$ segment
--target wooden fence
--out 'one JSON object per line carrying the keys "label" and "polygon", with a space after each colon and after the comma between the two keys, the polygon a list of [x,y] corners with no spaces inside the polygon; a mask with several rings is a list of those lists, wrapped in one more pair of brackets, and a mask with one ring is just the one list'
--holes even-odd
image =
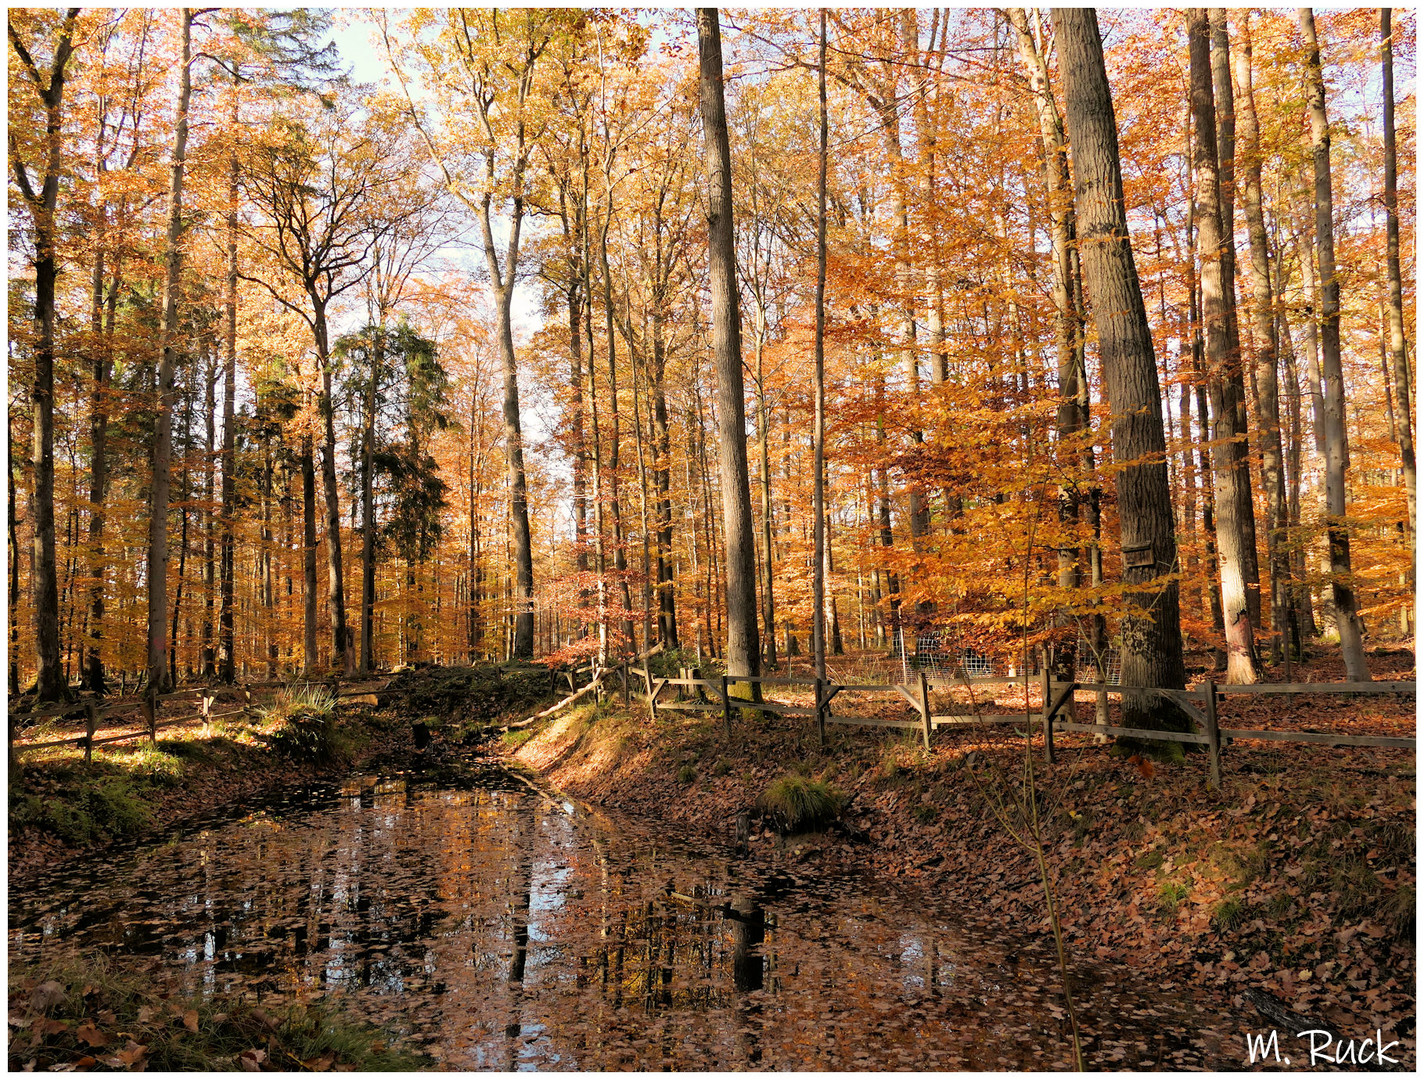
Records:
{"label": "wooden fence", "polygon": [[[823,746],[827,724],[917,730],[928,749],[936,729],[991,724],[1041,724],[1046,761],[1055,761],[1054,733],[1071,732],[1201,745],[1207,749],[1210,787],[1220,787],[1223,743],[1241,739],[1322,744],[1334,747],[1356,746],[1416,749],[1416,739],[1303,731],[1220,728],[1217,722],[1217,703],[1226,695],[1350,694],[1360,696],[1413,695],[1417,689],[1413,680],[1359,683],[1217,684],[1211,680],[1187,690],[1148,688],[1143,691],[1172,699],[1199,726],[1197,732],[1171,732],[1078,722],[1073,717],[1074,694],[1079,690],[1118,694],[1139,689],[1099,683],[1053,682],[1045,669],[1038,675],[1042,704],[1040,712],[933,714],[930,703],[930,690],[998,686],[1025,687],[1025,679],[989,676],[954,680],[918,672],[916,684],[844,684],[808,678],[724,676],[714,681],[686,668],[678,678],[653,677],[649,670],[620,666],[625,703],[630,675],[644,678],[650,718],[655,719],[659,710],[721,712],[727,736],[731,737],[733,712],[746,707],[776,714],[813,717]],[[906,719],[830,714],[830,701],[843,694],[896,693],[917,715]],[[814,707],[732,697],[731,685],[756,683],[763,687],[814,687]],[[668,688],[697,690],[696,701],[658,702],[659,695]],[[715,701],[705,699],[704,690],[715,696]]]}
{"label": "wooden fence", "polygon": [[[94,697],[84,696],[77,702],[51,706],[41,710],[22,713],[8,712],[8,759],[12,769],[16,766],[18,753],[64,746],[77,746],[84,750],[86,764],[91,762],[93,747],[148,736],[151,743],[156,743],[157,732],[162,729],[192,722],[196,719],[206,722],[243,713],[242,708],[215,714],[211,709],[218,699],[214,688],[195,688],[162,695],[151,693],[136,701],[116,702],[102,707]],[[73,718],[82,712],[85,719],[85,734],[34,743],[16,743],[17,723],[58,717]],[[144,720],[142,728],[96,739],[100,719],[135,712]],[[166,703],[185,702],[197,705],[197,715],[188,714],[159,721],[159,711]],[[250,700],[249,692],[238,691]]]}
{"label": "wooden fence", "polygon": [[[1222,746],[1238,738],[1341,746],[1416,749],[1414,738],[1349,735],[1322,732],[1220,728],[1217,722],[1217,704],[1226,695],[1346,694],[1364,696],[1415,695],[1415,681],[1343,683],[1217,684],[1209,680],[1192,689],[1142,689],[1174,700],[1201,730],[1193,732],[1171,732],[1078,722],[1073,717],[1074,694],[1080,690],[1116,694],[1139,689],[1104,683],[1052,682],[1046,669],[1038,675],[1042,706],[1039,712],[933,714],[930,690],[1001,686],[1025,688],[1026,679],[994,676],[953,679],[917,672],[913,684],[863,684],[784,676],[729,676],[707,679],[696,668],[682,668],[678,677],[653,676],[646,658],[609,667],[548,668],[552,693],[562,680],[574,691],[584,673],[594,680],[618,678],[624,705],[630,702],[632,678],[641,678],[651,720],[661,711],[721,713],[727,738],[732,738],[734,712],[747,708],[787,716],[811,717],[823,746],[827,724],[917,731],[928,749],[936,729],[1008,723],[1041,726],[1046,761],[1055,761],[1054,733],[1067,732],[1202,745],[1207,750],[1210,786],[1220,786]],[[148,736],[155,743],[157,730],[200,719],[206,721],[240,714],[242,709],[213,714],[214,689],[194,689],[101,707],[92,698],[35,712],[9,715],[9,759],[13,769],[19,752],[71,745],[82,747],[88,763],[94,746]],[[86,735],[16,745],[16,720],[73,715],[82,708],[86,721]],[[842,695],[896,694],[915,714],[905,718],[831,714],[830,703]],[[731,689],[738,684],[756,684],[763,688],[806,687],[814,689],[813,706],[734,697]],[[96,739],[99,718],[137,710],[145,720],[142,729]],[[197,696],[198,716],[187,715],[159,722],[160,705]],[[659,697],[668,689],[678,690],[679,700],[659,702]],[[399,696],[411,688],[382,688],[377,694]]]}

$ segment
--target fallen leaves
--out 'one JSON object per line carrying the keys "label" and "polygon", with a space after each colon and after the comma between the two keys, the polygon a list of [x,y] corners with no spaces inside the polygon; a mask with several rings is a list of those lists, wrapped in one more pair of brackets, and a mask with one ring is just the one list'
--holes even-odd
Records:
{"label": "fallen leaves", "polygon": [[253,1048],[242,1052],[237,1060],[240,1071],[257,1072],[262,1071],[262,1065],[267,1059],[266,1050]]}
{"label": "fallen leaves", "polygon": [[83,1024],[76,1029],[75,1036],[92,1048],[107,1046],[112,1041],[111,1037],[91,1024]]}
{"label": "fallen leaves", "polygon": [[187,1030],[195,1034],[198,1032],[198,1027],[199,1015],[197,1009],[192,1009],[185,1012],[182,1019],[183,1025]]}
{"label": "fallen leaves", "polygon": [[149,1046],[135,1042],[131,1037],[123,1050],[119,1051],[104,1062],[112,1067],[132,1071],[142,1071]]}

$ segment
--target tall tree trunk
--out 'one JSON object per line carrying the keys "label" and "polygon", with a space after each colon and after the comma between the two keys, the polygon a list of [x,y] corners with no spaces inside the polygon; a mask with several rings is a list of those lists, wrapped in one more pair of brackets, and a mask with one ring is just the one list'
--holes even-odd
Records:
{"label": "tall tree trunk", "polygon": [[[719,485],[722,490],[726,547],[727,617],[726,668],[731,675],[755,676],[761,674],[755,588],[755,558],[746,445],[745,405],[741,365],[741,341],[735,261],[731,162],[724,102],[722,52],[717,9],[699,8],[697,14],[700,68],[699,92],[705,132],[709,198],[709,252],[713,347],[716,360],[719,413]],[[750,684],[752,699],[760,701],[760,684]]]}
{"label": "tall tree trunk", "polygon": [[608,184],[608,205],[600,235],[600,261],[603,278],[604,321],[608,363],[608,379],[611,420],[609,464],[610,484],[610,502],[614,539],[614,568],[618,576],[621,604],[623,611],[623,635],[628,649],[636,654],[636,638],[632,618],[631,597],[627,573],[626,541],[622,524],[619,467],[621,436],[621,411],[618,397],[614,324],[614,309],[608,258],[607,237],[612,215],[612,195],[611,180],[606,171],[605,179]]}
{"label": "tall tree trunk", "polygon": [[[1391,8],[1380,8],[1381,57],[1383,92],[1384,188],[1387,246],[1387,312],[1391,369],[1398,416],[1397,431],[1408,509],[1409,542],[1413,544],[1416,531],[1416,475],[1412,412],[1413,400],[1403,316],[1397,184],[1394,90],[1392,52]],[[1411,557],[1408,582],[1413,595],[1413,561]]]}
{"label": "tall tree trunk", "polygon": [[364,674],[374,669],[375,542],[376,536],[374,480],[375,420],[378,398],[378,386],[384,351],[384,325],[376,327],[372,335],[371,368],[366,389],[365,414],[362,435],[362,479],[361,495],[362,517],[362,564],[361,631],[359,670]]}
{"label": "tall tree trunk", "polygon": [[[571,256],[569,260],[570,281],[566,293],[570,349],[571,435],[574,480],[573,497],[575,520],[576,568],[580,576],[580,603],[586,608],[589,594],[583,579],[589,570],[587,494],[587,455],[584,432],[581,291],[581,272],[577,259]],[[581,224],[575,224],[574,235],[581,236]]]}
{"label": "tall tree trunk", "polygon": [[177,357],[177,304],[182,255],[180,244],[183,231],[182,200],[188,130],[188,110],[191,93],[191,45],[192,9],[184,8],[181,15],[182,29],[177,116],[170,174],[165,264],[159,332],[160,358],[156,399],[157,415],[152,467],[147,575],[148,579],[148,676],[150,686],[162,691],[171,687],[172,674],[168,669],[166,652],[167,584],[168,553],[167,538],[172,440],[173,375]]}
{"label": "tall tree trunk", "polygon": [[303,503],[303,548],[304,656],[303,672],[308,678],[317,675],[319,662],[317,648],[317,561],[316,506],[314,452],[310,434],[303,436],[301,451],[301,460]]}
{"label": "tall tree trunk", "polygon": [[1250,237],[1249,277],[1251,282],[1258,437],[1268,505],[1268,559],[1270,579],[1273,652],[1278,663],[1288,647],[1288,625],[1291,619],[1289,562],[1286,531],[1288,524],[1285,491],[1278,388],[1278,351],[1267,235],[1262,206],[1261,172],[1262,162],[1254,97],[1249,13],[1242,12],[1239,44],[1234,60],[1240,123],[1237,149],[1240,162],[1241,195]]}
{"label": "tall tree trunk", "polygon": [[654,480],[657,493],[658,541],[657,545],[659,604],[659,638],[667,649],[677,649],[679,644],[674,587],[672,506],[670,482],[671,461],[669,420],[664,385],[666,356],[662,314],[656,306],[652,314],[652,367],[649,374],[654,432]]}
{"label": "tall tree trunk", "polygon": [[1115,115],[1108,86],[1096,13],[1090,9],[1054,9],[1052,13],[1065,80],[1066,125],[1072,151],[1076,213],[1080,236],[1089,242],[1080,247],[1084,284],[1091,299],[1111,414],[1114,456],[1121,470],[1117,481],[1120,533],[1129,608],[1122,623],[1122,677],[1124,726],[1187,731],[1188,717],[1169,699],[1130,689],[1134,687],[1182,688],[1185,678],[1179,617],[1176,548],[1166,464],[1161,399],[1153,345],[1126,224]]}
{"label": "tall tree trunk", "polygon": [[263,612],[263,633],[266,643],[267,666],[265,678],[270,681],[277,677],[278,655],[277,635],[274,628],[275,608],[275,587],[273,563],[273,534],[271,526],[271,508],[273,489],[273,465],[270,441],[264,432],[262,439],[264,469],[260,480],[262,497],[260,583]]}
{"label": "tall tree trunk", "polygon": [[214,647],[214,630],[215,592],[218,582],[216,559],[217,547],[214,534],[215,516],[213,512],[215,489],[216,400],[215,395],[216,382],[219,375],[216,349],[211,349],[211,369],[204,377],[204,404],[205,438],[203,464],[204,509],[202,514],[204,539],[203,544],[204,561],[203,568],[204,604],[201,640],[201,656],[200,675],[205,680],[212,679],[216,673],[216,655]]}
{"label": "tall tree trunk", "polygon": [[759,311],[757,336],[755,352],[756,362],[758,442],[760,459],[760,486],[762,518],[762,538],[765,553],[762,604],[764,661],[768,669],[775,669],[777,665],[774,589],[775,577],[775,564],[773,544],[773,507],[769,466],[769,413],[764,368],[765,324],[764,312]]}
{"label": "tall tree trunk", "polygon": [[[1019,49],[1033,92],[1038,117],[1043,158],[1043,175],[1049,201],[1053,266],[1052,290],[1059,396],[1057,414],[1058,433],[1061,445],[1074,449],[1088,423],[1087,410],[1079,406],[1086,403],[1086,374],[1081,329],[1072,300],[1073,265],[1071,255],[1075,227],[1062,123],[1049,86],[1047,68],[1023,8],[1010,8],[1007,14],[1018,35]],[[1081,583],[1080,551],[1076,543],[1059,545],[1058,562],[1059,587],[1068,595],[1075,591]],[[1057,510],[1063,528],[1070,533],[1077,528],[1081,507],[1075,485],[1061,485]],[[1064,638],[1054,650],[1056,678],[1067,681],[1073,678],[1076,642]],[[1056,617],[1060,627],[1071,627],[1074,621],[1070,612],[1063,608]]]}
{"label": "tall tree trunk", "polygon": [[[227,257],[225,352],[223,370],[223,402],[221,506],[221,532],[219,550],[220,596],[217,675],[220,681],[229,685],[236,680],[234,635],[235,599],[236,438],[236,375],[238,284],[238,248],[237,244],[240,164],[235,155],[228,164]],[[238,72],[234,70],[233,101],[230,119],[235,129],[238,117]]]}
{"label": "tall tree trunk", "polygon": [[1370,677],[1365,658],[1353,584],[1348,530],[1345,521],[1346,508],[1345,477],[1348,460],[1348,446],[1345,428],[1343,377],[1340,350],[1340,286],[1335,264],[1329,130],[1320,57],[1312,9],[1300,8],[1299,20],[1307,54],[1306,98],[1312,136],[1315,182],[1316,244],[1319,275],[1321,367],[1325,423],[1325,457],[1327,520],[1333,600],[1343,659],[1349,681],[1368,681]]}
{"label": "tall tree trunk", "polygon": [[103,295],[104,253],[102,246],[96,256],[91,331],[94,337],[93,374],[90,427],[91,449],[89,542],[90,573],[93,580],[90,590],[90,610],[83,680],[84,688],[97,696],[106,693],[106,679],[101,649],[104,633],[105,605],[105,580],[108,568],[104,553],[105,503],[108,483],[109,378],[111,373],[114,320],[119,282],[120,257],[115,253],[111,288],[105,305]]}
{"label": "tall tree trunk", "polygon": [[825,422],[825,376],[824,369],[825,291],[827,262],[826,239],[826,208],[828,153],[828,128],[826,82],[826,62],[827,54],[826,11],[820,11],[818,62],[819,143],[818,152],[817,224],[817,267],[814,352],[813,505],[814,538],[813,623],[812,642],[816,679],[825,679],[825,618],[824,614],[826,531],[824,459]]}
{"label": "tall tree trunk", "polygon": [[1237,433],[1233,384],[1239,373],[1239,350],[1233,354],[1230,333],[1234,294],[1226,275],[1228,270],[1226,252],[1233,244],[1223,233],[1217,153],[1218,149],[1207,10],[1195,7],[1187,12],[1194,128],[1193,158],[1197,247],[1202,289],[1202,315],[1205,331],[1208,386],[1212,399],[1216,525],[1223,613],[1225,622],[1227,653],[1226,680],[1231,683],[1253,683],[1260,677],[1248,597],[1247,536],[1241,516],[1240,487],[1245,486],[1249,498],[1249,462],[1244,441]]}
{"label": "tall tree trunk", "polygon": [[1261,627],[1260,573],[1256,539],[1255,513],[1249,474],[1248,411],[1236,296],[1235,205],[1235,105],[1230,73],[1230,45],[1225,8],[1211,8],[1208,13],[1211,33],[1210,56],[1214,99],[1216,104],[1220,226],[1223,243],[1221,251],[1222,284],[1227,314],[1227,355],[1229,362],[1223,389],[1230,404],[1231,431],[1238,446],[1232,449],[1232,465],[1245,477],[1234,484],[1237,526],[1241,534],[1241,566],[1246,589],[1247,610],[1253,632]]}
{"label": "tall tree trunk", "polygon": [[339,673],[350,675],[354,670],[354,657],[347,625],[344,591],[343,552],[341,542],[340,493],[336,469],[336,443],[327,315],[325,305],[313,291],[311,295],[314,316],[313,323],[318,365],[320,376],[318,407],[322,422],[322,449],[321,462],[325,516],[325,535],[328,573],[327,598],[333,645],[332,664]]}
{"label": "tall tree trunk", "polygon": [[56,212],[62,164],[62,105],[66,66],[74,51],[73,34],[80,8],[67,9],[56,43],[48,78],[43,77],[12,26],[9,37],[45,109],[46,159],[40,190],[35,190],[28,171],[12,147],[12,171],[34,218],[36,298],[35,313],[34,375],[30,390],[33,419],[32,454],[33,486],[29,515],[32,525],[32,598],[37,668],[35,691],[40,702],[64,699],[69,693],[61,664],[54,520],[54,472],[53,445],[55,294],[57,271],[56,243],[58,228]]}

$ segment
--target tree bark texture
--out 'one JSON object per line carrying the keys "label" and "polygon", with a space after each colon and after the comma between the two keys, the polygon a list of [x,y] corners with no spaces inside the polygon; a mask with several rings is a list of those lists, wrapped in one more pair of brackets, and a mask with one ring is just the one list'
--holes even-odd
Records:
{"label": "tree bark texture", "polygon": [[[708,180],[710,285],[712,301],[711,328],[718,386],[720,486],[722,494],[726,553],[727,636],[726,659],[729,675],[760,675],[760,652],[757,620],[755,555],[746,443],[746,426],[733,223],[732,172],[724,101],[722,50],[717,9],[701,8],[697,12],[699,44],[699,96],[703,119]],[[759,684],[752,684],[753,695],[759,700]]]}
{"label": "tree bark texture", "polygon": [[1314,176],[1316,254],[1319,279],[1320,366],[1325,426],[1326,507],[1332,594],[1343,660],[1349,681],[1368,681],[1370,677],[1365,658],[1352,578],[1349,534],[1346,522],[1345,475],[1348,462],[1348,445],[1345,424],[1345,401],[1340,346],[1340,285],[1335,266],[1330,138],[1320,57],[1312,9],[1300,8],[1299,20],[1307,55],[1306,104],[1311,129]]}
{"label": "tree bark texture", "polygon": [[1226,681],[1233,683],[1254,683],[1260,676],[1248,597],[1247,538],[1241,515],[1241,487],[1250,495],[1249,459],[1243,437],[1236,430],[1236,404],[1233,386],[1240,373],[1240,348],[1233,351],[1230,332],[1234,293],[1229,283],[1226,251],[1233,243],[1223,232],[1216,121],[1207,11],[1192,7],[1187,14],[1191,92],[1194,124],[1193,155],[1197,249],[1200,266],[1208,391],[1212,399],[1214,479],[1217,545],[1227,654]]}
{"label": "tree bark texture", "polygon": [[[1117,484],[1121,544],[1130,609],[1122,624],[1122,686],[1182,688],[1185,680],[1179,612],[1176,544],[1167,471],[1161,400],[1153,345],[1126,224],[1116,122],[1105,69],[1097,17],[1091,9],[1052,9],[1065,84],[1066,125],[1072,151],[1075,203],[1083,279],[1098,332],[1104,382],[1109,400],[1114,457],[1120,468]],[[1125,726],[1164,730],[1187,730],[1187,716],[1166,698],[1126,689],[1123,709]]]}

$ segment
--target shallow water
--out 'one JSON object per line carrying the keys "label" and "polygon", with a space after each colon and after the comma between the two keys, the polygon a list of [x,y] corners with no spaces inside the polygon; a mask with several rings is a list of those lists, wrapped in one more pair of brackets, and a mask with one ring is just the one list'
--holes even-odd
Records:
{"label": "shallow water", "polygon": [[[162,846],[116,854],[104,865],[58,873],[10,897],[10,950],[25,959],[98,947],[187,992],[244,989],[263,996],[335,993],[356,1014],[383,1023],[450,1069],[1063,1069],[1072,1063],[1068,1028],[1047,944],[1009,928],[993,941],[965,928],[945,901],[864,877],[819,878],[812,864],[771,869],[763,857],[738,862],[721,843],[672,836],[656,823],[582,811],[531,791],[497,769],[477,769],[459,777],[357,776],[337,787],[289,795],[240,820],[226,820]],[[1129,972],[1075,966],[1079,1014],[1090,1068],[1235,1067],[1222,1053],[1222,1015]]]}

